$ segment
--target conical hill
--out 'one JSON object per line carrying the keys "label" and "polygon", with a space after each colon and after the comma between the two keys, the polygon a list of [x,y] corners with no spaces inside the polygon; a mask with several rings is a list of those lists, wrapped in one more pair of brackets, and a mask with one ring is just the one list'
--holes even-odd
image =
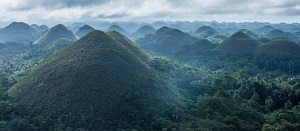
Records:
{"label": "conical hill", "polygon": [[44,61],[28,75],[22,79],[8,91],[9,95],[14,97],[19,100],[24,104],[30,106],[33,112],[41,111],[40,115],[48,111],[63,117],[59,119],[66,120],[67,125],[77,128],[82,128],[90,130],[99,130],[103,129],[114,130],[122,128],[138,126],[145,129],[152,118],[162,113],[164,109],[172,105],[177,105],[179,98],[173,90],[162,83],[154,72],[147,66],[146,62],[141,61],[140,54],[136,53],[135,48],[132,48],[131,42],[124,44],[127,39],[115,32],[106,33],[95,30],[86,35],[79,40],[64,48]]}
{"label": "conical hill", "polygon": [[61,24],[59,24],[51,28],[38,39],[32,44],[37,45],[46,45],[51,43],[62,38],[66,38],[74,41],[78,39],[78,37],[71,31],[67,29],[68,28]]}
{"label": "conical hill", "polygon": [[220,52],[220,53],[231,54],[246,54],[253,53],[253,52],[257,46],[259,46],[261,43],[257,40],[254,39],[242,32],[237,32],[230,37],[215,48],[214,50]]}

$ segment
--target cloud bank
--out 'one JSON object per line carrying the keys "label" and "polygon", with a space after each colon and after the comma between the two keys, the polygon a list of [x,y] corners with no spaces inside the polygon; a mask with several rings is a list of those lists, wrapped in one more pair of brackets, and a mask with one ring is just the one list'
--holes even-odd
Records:
{"label": "cloud bank", "polygon": [[52,21],[57,22],[84,21],[98,20],[107,21],[139,21],[172,20],[187,20],[191,21],[198,20],[238,21],[260,21],[291,22],[295,22],[299,21],[300,9],[300,0],[234,0],[157,0],[11,0],[9,1],[1,1],[0,4],[2,8],[0,10],[0,22],[22,21],[34,23],[39,23]]}

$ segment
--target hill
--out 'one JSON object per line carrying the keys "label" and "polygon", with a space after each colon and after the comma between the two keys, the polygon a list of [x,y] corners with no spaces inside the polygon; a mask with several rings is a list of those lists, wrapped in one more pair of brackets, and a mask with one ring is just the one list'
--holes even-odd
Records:
{"label": "hill", "polygon": [[2,29],[0,29],[0,39],[5,42],[13,42],[22,43],[31,41],[35,40],[38,35],[38,32],[29,25],[23,22],[14,22],[10,24]]}
{"label": "hill", "polygon": [[172,55],[176,49],[182,47],[180,46],[191,44],[194,40],[194,38],[193,38],[187,34],[177,29],[173,29],[168,27],[163,27],[159,29],[152,35],[148,35],[143,38],[141,38],[136,41],[143,49],[157,53],[164,55]]}
{"label": "hill", "polygon": [[136,55],[141,61],[146,62],[150,59],[149,56],[144,53],[141,48],[125,36],[118,32],[114,31],[110,31],[106,33],[109,35],[109,36],[122,44]]}
{"label": "hill", "polygon": [[117,25],[113,25],[106,30],[107,32],[110,31],[116,31],[126,36],[126,37],[130,37],[130,33],[128,32],[124,29]]}
{"label": "hill", "polygon": [[39,26],[36,24],[32,24],[31,27],[37,31],[40,32],[44,32],[48,30],[49,28],[49,27],[45,25],[41,25]]}
{"label": "hill", "polygon": [[255,53],[260,54],[278,55],[285,54],[289,55],[300,56],[300,46],[296,43],[292,41],[288,40],[274,40],[261,45],[256,49]]}
{"label": "hill", "polygon": [[263,33],[265,34],[275,29],[273,26],[269,25],[266,25],[262,27],[254,30],[254,32],[262,34],[260,33]]}
{"label": "hill", "polygon": [[213,50],[212,49],[216,46],[213,43],[206,39],[201,39],[199,40],[198,40],[194,42],[190,45],[185,45],[180,48],[177,51],[176,49],[175,55],[178,57],[187,56],[183,58],[187,59],[186,57],[192,58],[190,57],[194,56],[198,56],[201,55],[207,51]]}
{"label": "hill", "polygon": [[257,46],[261,44],[260,42],[250,37],[244,33],[242,32],[237,32],[230,37],[215,48],[214,50],[221,53],[232,54],[247,54],[252,53]]}
{"label": "hill", "polygon": [[209,26],[202,26],[196,30],[195,33],[195,34],[199,34],[205,31],[217,32],[211,27]]}
{"label": "hill", "polygon": [[88,25],[83,25],[85,26],[80,27],[76,33],[76,35],[80,38],[92,31],[96,29]]}
{"label": "hill", "polygon": [[155,117],[160,115],[168,107],[177,105],[180,99],[172,89],[164,85],[153,71],[151,71],[147,64],[141,61],[139,57],[131,48],[133,45],[129,46],[118,41],[124,40],[117,32],[110,32],[109,35],[103,32],[95,30],[86,35],[79,40],[64,48],[44,61],[36,68],[8,91],[9,95],[14,97],[19,100],[24,104],[31,107],[31,111],[41,115],[49,112],[60,116],[59,119],[64,120],[62,124],[75,128],[81,128],[91,130],[105,130],[130,129],[135,128],[148,129]]}
{"label": "hill", "polygon": [[275,30],[272,30],[267,34],[268,38],[272,38],[270,39],[275,38],[285,38],[286,36],[285,32],[281,30],[277,29],[273,29]]}
{"label": "hill", "polygon": [[151,26],[145,25],[141,27],[136,30],[133,34],[133,36],[138,37],[142,37],[147,34],[151,34],[155,33],[156,30]]}
{"label": "hill", "polygon": [[258,38],[258,35],[251,31],[247,29],[241,29],[236,32],[242,32],[253,38]]}
{"label": "hill", "polygon": [[66,38],[74,41],[78,39],[78,37],[77,36],[73,34],[73,32],[67,29],[64,25],[60,24],[57,25],[51,28],[39,38],[32,44],[37,45],[46,45],[51,43],[62,38]]}

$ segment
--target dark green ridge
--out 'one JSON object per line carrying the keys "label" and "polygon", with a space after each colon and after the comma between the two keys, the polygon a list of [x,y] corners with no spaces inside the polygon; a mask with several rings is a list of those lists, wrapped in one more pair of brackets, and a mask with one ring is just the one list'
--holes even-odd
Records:
{"label": "dark green ridge", "polygon": [[[39,112],[44,113],[48,110],[52,113],[57,113],[61,116],[65,116],[68,120],[73,119],[72,126],[82,127],[91,130],[108,129],[112,127],[124,128],[123,125],[137,125],[141,126],[146,123],[139,123],[139,122],[159,115],[165,109],[171,106],[177,106],[181,97],[170,88],[165,86],[154,72],[131,51],[127,47],[116,40],[120,35],[114,31],[108,34],[101,31],[95,30],[48,58],[40,64],[30,73],[11,88],[8,92],[9,95],[19,100],[24,104],[31,107],[33,113]],[[85,122],[80,121],[83,115],[89,120]],[[133,115],[134,115],[134,122],[131,124]]]}

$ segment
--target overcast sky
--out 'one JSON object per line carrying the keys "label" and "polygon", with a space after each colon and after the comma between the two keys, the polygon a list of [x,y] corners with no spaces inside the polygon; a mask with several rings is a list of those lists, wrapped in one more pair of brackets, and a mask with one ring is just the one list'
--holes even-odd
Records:
{"label": "overcast sky", "polygon": [[300,22],[300,0],[1,0],[0,3],[1,6],[0,11],[0,23],[9,23],[15,21],[21,21],[31,23],[36,23],[40,24],[45,23],[75,22],[86,21],[95,21],[99,20],[104,21],[146,21],[167,20],[196,21],[194,20],[205,21],[210,21],[215,20],[220,22],[227,21],[233,22],[256,21],[266,21],[275,23],[284,22],[290,23],[295,22]]}

